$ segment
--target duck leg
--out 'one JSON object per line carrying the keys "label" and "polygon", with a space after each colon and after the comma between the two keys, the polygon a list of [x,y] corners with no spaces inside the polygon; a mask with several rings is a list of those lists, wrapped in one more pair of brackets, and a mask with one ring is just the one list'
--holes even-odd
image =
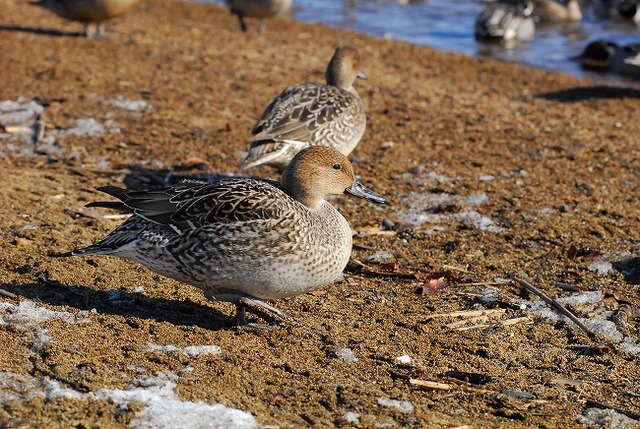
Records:
{"label": "duck leg", "polygon": [[260,21],[258,29],[258,33],[262,35],[264,33],[266,26],[266,18],[262,18]]}
{"label": "duck leg", "polygon": [[241,14],[237,14],[241,29],[244,32],[246,32],[248,28],[244,20],[244,16]]}
{"label": "duck leg", "polygon": [[203,291],[206,298],[212,301],[218,301],[231,302],[236,305],[236,314],[233,320],[234,326],[248,325],[245,316],[247,307],[253,312],[265,319],[272,322],[281,322],[287,318],[286,314],[274,307],[258,299],[249,296],[234,294],[217,293],[209,289]]}

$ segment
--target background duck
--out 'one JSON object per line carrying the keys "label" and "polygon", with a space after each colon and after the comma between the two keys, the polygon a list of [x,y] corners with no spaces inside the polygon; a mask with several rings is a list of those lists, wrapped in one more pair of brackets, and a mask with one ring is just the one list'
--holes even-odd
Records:
{"label": "background duck", "polygon": [[260,23],[258,29],[259,34],[263,34],[266,26],[266,18],[287,13],[291,9],[292,0],[225,0],[225,3],[229,6],[231,13],[237,15],[242,31],[247,31],[247,27],[244,18],[245,16],[257,18],[260,18]]}
{"label": "background duck", "polygon": [[[39,0],[30,4],[45,8],[63,18],[84,23],[84,32],[87,37],[104,37],[104,22],[110,19],[127,13],[139,0]],[[90,28],[90,23],[95,23],[97,27],[96,33],[91,33]]]}
{"label": "background duck", "polygon": [[249,152],[241,167],[248,168],[261,164],[284,168],[295,154],[306,147],[317,145],[331,146],[347,156],[356,147],[364,133],[366,126],[365,107],[353,86],[356,77],[363,76],[359,72],[360,57],[356,49],[349,46],[337,47],[327,67],[325,74],[326,84],[312,83],[307,82],[290,87],[281,92],[265,109],[252,130]]}
{"label": "background duck", "polygon": [[352,166],[346,157],[333,148],[314,146],[301,151],[285,170],[280,183],[244,178],[227,179],[211,183],[187,182],[168,188],[134,192],[110,186],[99,189],[117,198],[120,202],[97,202],[88,206],[114,208],[133,213],[131,217],[96,244],[69,252],[61,256],[111,255],[139,262],[157,273],[202,288],[207,299],[236,303],[235,324],[245,324],[245,306],[277,319],[284,317],[283,313],[263,301],[294,296],[316,289],[334,281],[340,276],[350,257],[352,248],[352,231],[347,221],[325,198],[330,195],[347,193],[383,205],[387,200],[364,186],[355,176]]}
{"label": "background duck", "polygon": [[577,21],[582,20],[582,12],[578,0],[568,0],[564,1],[554,0],[533,0],[534,8],[533,12],[534,16],[538,17],[541,22]]}
{"label": "background duck", "polygon": [[522,2],[517,2],[497,1],[488,4],[483,12],[478,16],[475,26],[475,36],[477,40],[486,41],[505,40],[503,41],[522,40],[528,40],[532,39],[535,31],[535,26],[532,14],[533,10],[533,5],[530,1]]}
{"label": "background duck", "polygon": [[631,21],[637,24],[640,24],[640,8],[638,0],[601,0],[594,5],[594,14],[600,18],[605,19],[613,19],[619,21]]}
{"label": "background duck", "polygon": [[611,41],[603,40],[596,40],[587,46],[580,57],[580,60],[583,67],[601,71],[608,71],[636,78],[640,78],[640,44],[630,44],[621,46]]}

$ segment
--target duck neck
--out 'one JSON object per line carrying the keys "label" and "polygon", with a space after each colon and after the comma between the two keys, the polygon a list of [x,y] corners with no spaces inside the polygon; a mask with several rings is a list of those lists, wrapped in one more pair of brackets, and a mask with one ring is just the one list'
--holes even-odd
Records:
{"label": "duck neck", "polygon": [[308,208],[312,209],[318,206],[323,199],[318,197],[314,192],[309,191],[312,187],[307,186],[299,176],[292,172],[293,169],[287,168],[283,173],[281,181],[281,189],[288,195]]}

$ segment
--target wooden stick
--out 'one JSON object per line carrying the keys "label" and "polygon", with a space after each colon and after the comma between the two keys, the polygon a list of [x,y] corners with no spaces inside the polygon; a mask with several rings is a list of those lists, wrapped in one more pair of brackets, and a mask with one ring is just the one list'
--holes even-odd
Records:
{"label": "wooden stick", "polygon": [[510,281],[486,281],[484,282],[479,282],[459,283],[455,284],[455,286],[491,286],[502,285],[510,283]]}
{"label": "wooden stick", "polygon": [[470,318],[482,316],[487,316],[500,315],[505,313],[507,311],[504,309],[492,309],[488,310],[472,310],[456,311],[448,313],[440,313],[434,314],[427,316],[427,320],[434,318],[447,317],[461,317]]}
{"label": "wooden stick", "polygon": [[451,390],[452,385],[445,383],[436,382],[418,379],[409,379],[409,384],[419,387],[423,387],[438,390]]}
{"label": "wooden stick", "polygon": [[5,296],[3,297],[11,298],[13,299],[18,297],[17,295],[3,289],[0,289],[0,296]]}
{"label": "wooden stick", "polygon": [[520,279],[514,279],[521,285],[526,289],[534,293],[539,296],[542,300],[562,314],[568,318],[573,322],[593,339],[596,339],[596,334],[580,321],[576,316],[555,300],[549,297],[532,285],[524,280]]}

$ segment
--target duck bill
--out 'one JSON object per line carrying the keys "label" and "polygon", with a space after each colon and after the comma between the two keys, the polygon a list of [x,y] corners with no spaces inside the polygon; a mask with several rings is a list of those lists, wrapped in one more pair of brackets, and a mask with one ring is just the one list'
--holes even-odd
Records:
{"label": "duck bill", "polygon": [[364,72],[360,71],[359,71],[356,76],[357,78],[365,80],[367,79],[367,75]]}
{"label": "duck bill", "polygon": [[372,202],[380,204],[388,204],[388,200],[384,197],[369,189],[358,179],[356,179],[353,184],[353,185],[345,189],[345,192],[356,197]]}

